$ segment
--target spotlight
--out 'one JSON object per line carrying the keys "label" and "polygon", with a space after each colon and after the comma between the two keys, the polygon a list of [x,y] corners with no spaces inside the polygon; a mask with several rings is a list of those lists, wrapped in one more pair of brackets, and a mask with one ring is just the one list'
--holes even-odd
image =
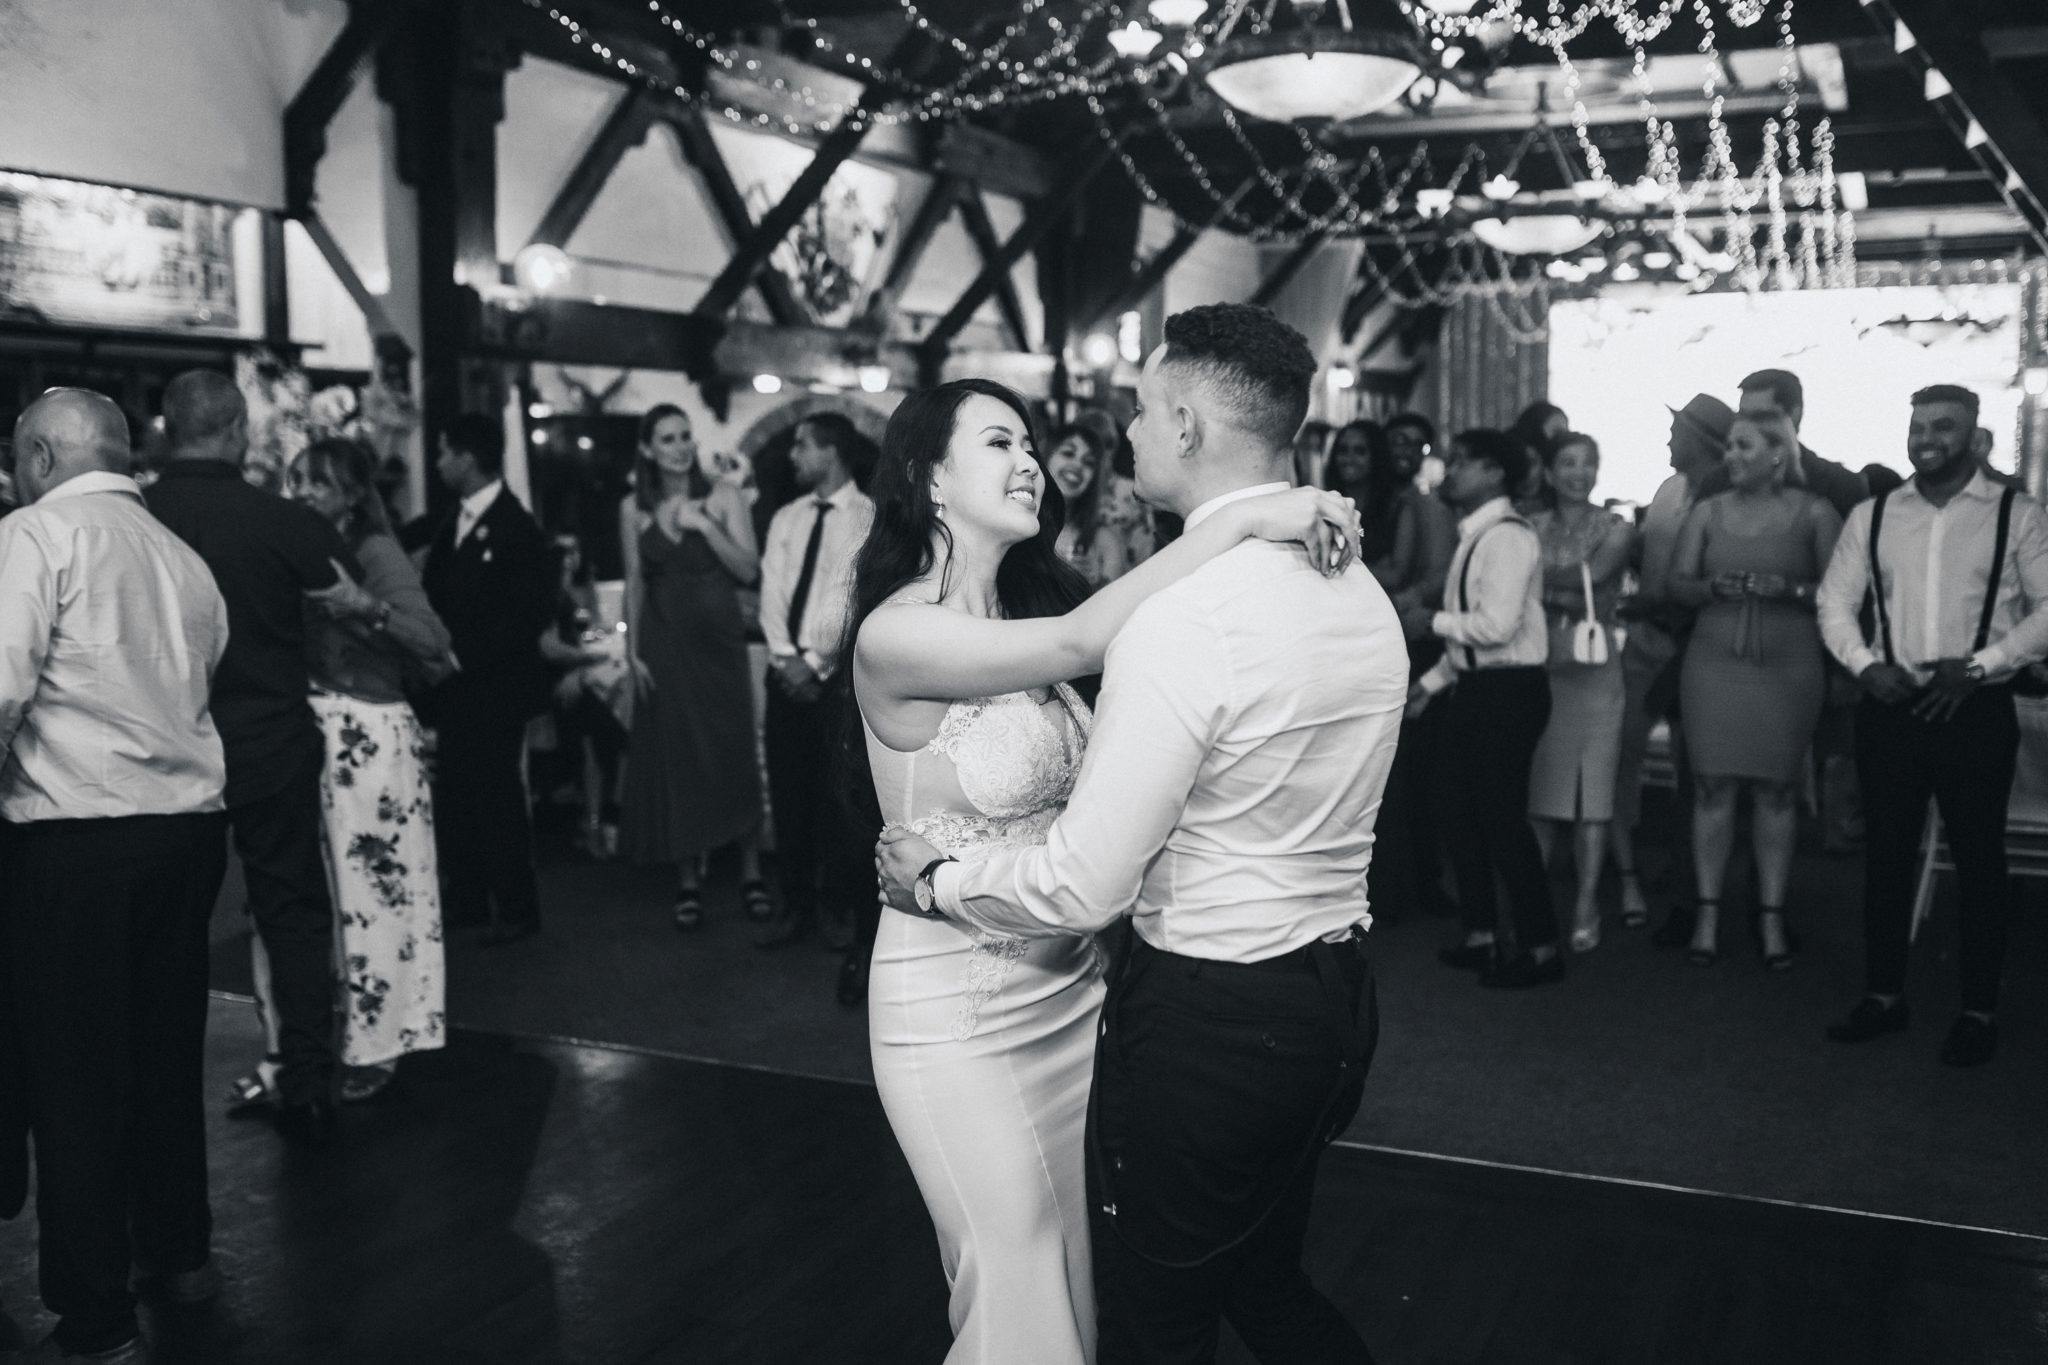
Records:
{"label": "spotlight", "polygon": [[528,416],[532,419],[537,421],[549,419],[553,414],[552,406],[544,402],[534,402],[528,406]]}
{"label": "spotlight", "polygon": [[1486,197],[1498,201],[1511,200],[1519,191],[1520,187],[1519,182],[1503,174],[1498,174],[1482,185],[1482,191]]}
{"label": "spotlight", "polygon": [[1331,368],[1329,375],[1329,381],[1334,388],[1341,389],[1349,389],[1355,386],[1357,378],[1355,371],[1348,365],[1338,365]]}
{"label": "spotlight", "polygon": [[782,381],[778,376],[771,374],[756,374],[752,381],[752,386],[757,393],[768,395],[779,393],[783,386]]}
{"label": "spotlight", "polygon": [[1674,259],[1673,255],[1667,251],[1658,250],[1646,252],[1642,258],[1642,265],[1653,270],[1661,270],[1669,268],[1673,265]]}
{"label": "spotlight", "polygon": [[577,437],[576,444],[577,448],[582,451],[589,451],[593,449],[595,444],[594,439],[587,435]]}
{"label": "spotlight", "polygon": [[1117,357],[1116,339],[1105,333],[1097,332],[1089,335],[1082,344],[1082,357],[1090,368],[1100,369],[1109,366]]}
{"label": "spotlight", "polygon": [[885,365],[866,365],[858,368],[858,378],[861,389],[869,393],[880,393],[887,390],[891,376],[889,368]]}
{"label": "spotlight", "polygon": [[1632,282],[1640,278],[1641,272],[1636,266],[1624,260],[1615,266],[1610,276],[1617,282]]}
{"label": "spotlight", "polygon": [[561,248],[546,244],[532,244],[521,249],[514,258],[513,267],[515,280],[521,289],[530,294],[547,295],[558,292],[566,286],[573,272],[573,261]]}
{"label": "spotlight", "polygon": [[1441,219],[1448,213],[1454,202],[1453,190],[1440,188],[1423,188],[1416,191],[1416,208],[1424,217],[1432,219]]}
{"label": "spotlight", "polygon": [[1207,8],[1207,0],[1150,0],[1147,10],[1150,17],[1164,27],[1189,27],[1201,19]]}

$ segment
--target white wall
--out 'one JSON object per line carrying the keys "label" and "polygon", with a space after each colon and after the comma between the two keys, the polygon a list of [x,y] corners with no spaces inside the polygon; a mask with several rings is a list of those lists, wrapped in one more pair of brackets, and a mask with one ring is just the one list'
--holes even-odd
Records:
{"label": "white wall", "polygon": [[282,112],[347,18],[346,0],[11,0],[0,8],[0,167],[274,208],[283,201]]}

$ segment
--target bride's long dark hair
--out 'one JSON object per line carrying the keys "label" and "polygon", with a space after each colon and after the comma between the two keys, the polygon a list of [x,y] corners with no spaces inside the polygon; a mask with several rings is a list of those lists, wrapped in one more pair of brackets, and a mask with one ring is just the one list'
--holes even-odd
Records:
{"label": "bride's long dark hair", "polygon": [[1065,614],[1090,594],[1086,579],[1057,556],[1055,545],[1065,518],[1065,504],[1056,484],[1045,472],[1028,409],[1022,397],[1001,383],[968,377],[906,396],[888,422],[869,491],[876,507],[871,531],[857,557],[841,658],[846,661],[835,677],[844,719],[843,788],[864,823],[880,828],[851,682],[853,645],[869,613],[938,567],[941,596],[952,582],[953,541],[931,497],[932,473],[945,459],[959,408],[973,394],[1000,400],[1018,416],[1041,468],[1037,534],[1010,547],[998,568],[995,588],[1003,615],[1011,619]]}

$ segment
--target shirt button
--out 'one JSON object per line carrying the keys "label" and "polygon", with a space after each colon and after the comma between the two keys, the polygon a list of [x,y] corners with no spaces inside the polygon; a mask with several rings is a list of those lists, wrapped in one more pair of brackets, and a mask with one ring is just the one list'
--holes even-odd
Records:
{"label": "shirt button", "polygon": [[1112,1157],[1111,1166],[1113,1171],[1120,1172],[1124,1169],[1124,1163],[1122,1157]]}

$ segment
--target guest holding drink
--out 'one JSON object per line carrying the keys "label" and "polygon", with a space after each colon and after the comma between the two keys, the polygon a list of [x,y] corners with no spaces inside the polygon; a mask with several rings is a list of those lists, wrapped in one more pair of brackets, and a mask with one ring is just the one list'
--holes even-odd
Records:
{"label": "guest holding drink", "polygon": [[766,919],[774,910],[760,868],[759,837],[763,809],[746,628],[738,593],[758,579],[759,557],[750,508],[740,488],[718,477],[710,457],[695,441],[690,417],[676,405],[662,403],[641,419],[634,492],[620,507],[629,649],[640,691],[634,709],[622,827],[623,845],[636,862],[675,864],[678,884],[671,918],[677,930],[692,931],[702,924],[701,861],[711,850],[740,844],[742,901],[751,918]]}

